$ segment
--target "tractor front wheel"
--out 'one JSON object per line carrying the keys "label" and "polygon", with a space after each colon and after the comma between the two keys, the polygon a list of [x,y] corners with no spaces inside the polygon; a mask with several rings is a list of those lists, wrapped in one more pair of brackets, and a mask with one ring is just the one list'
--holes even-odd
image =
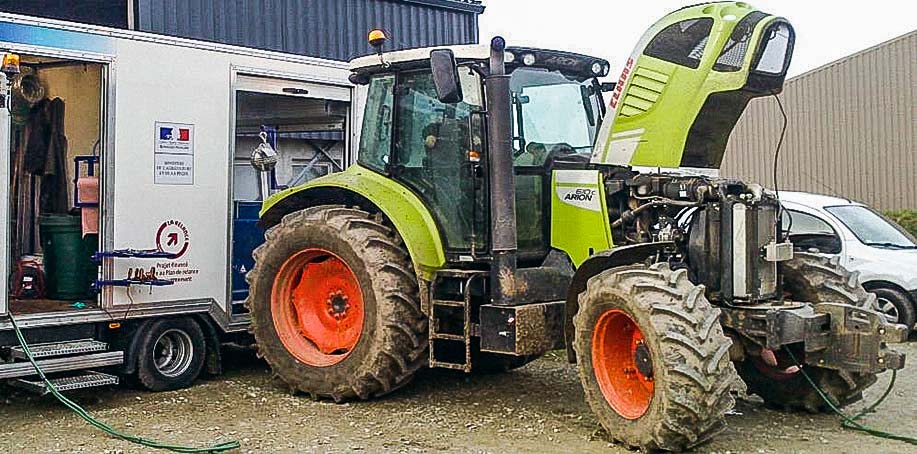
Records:
{"label": "tractor front wheel", "polygon": [[293,391],[341,401],[357,398],[365,399],[390,392],[406,384],[427,359],[427,320],[420,310],[417,282],[410,259],[396,232],[365,211],[339,206],[320,206],[292,213],[266,232],[266,242],[254,252],[255,265],[248,275],[250,295],[247,301],[252,320],[250,328],[255,337],[258,354],[266,360],[277,377]]}
{"label": "tractor front wheel", "polygon": [[588,402],[602,425],[615,440],[639,449],[679,451],[703,443],[725,427],[724,415],[735,403],[729,391],[737,377],[728,354],[732,342],[724,334],[719,321],[720,311],[706,300],[703,286],[696,286],[689,281],[686,270],[672,270],[664,263],[650,267],[636,266],[609,269],[591,278],[579,299],[579,309],[574,318],[575,330],[574,347],[577,354],[578,368]]}
{"label": "tractor front wheel", "polygon": [[[796,252],[794,258],[784,264],[784,287],[793,300],[814,303],[836,302],[869,309],[876,309],[876,296],[865,291],[858,279],[858,274],[849,272],[840,265],[838,258],[829,258],[815,254]],[[770,365],[759,356],[749,355],[737,368],[749,391],[761,397],[767,406],[778,409],[799,410],[815,413],[830,411],[830,407],[818,391],[806,380],[798,366],[792,362],[788,353],[783,350],[773,352],[771,364],[776,360],[777,366]],[[833,405],[842,407],[862,399],[862,391],[876,382],[876,374],[862,374],[828,369],[805,365],[807,373]]]}

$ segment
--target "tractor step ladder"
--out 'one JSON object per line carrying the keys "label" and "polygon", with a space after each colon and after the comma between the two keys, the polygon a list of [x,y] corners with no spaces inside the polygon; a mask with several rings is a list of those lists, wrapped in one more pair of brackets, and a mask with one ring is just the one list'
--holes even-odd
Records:
{"label": "tractor step ladder", "polygon": [[[429,366],[471,372],[472,367],[471,352],[472,336],[477,335],[472,318],[472,290],[476,280],[483,280],[487,275],[486,271],[462,270],[439,270],[430,289],[429,328]],[[459,354],[463,350],[464,355]]]}

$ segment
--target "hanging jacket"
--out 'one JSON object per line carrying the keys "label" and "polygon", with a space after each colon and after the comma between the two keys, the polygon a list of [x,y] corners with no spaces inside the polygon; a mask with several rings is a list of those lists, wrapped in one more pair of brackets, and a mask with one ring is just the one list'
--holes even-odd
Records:
{"label": "hanging jacket", "polygon": [[25,159],[25,168],[28,172],[42,177],[39,204],[40,212],[44,214],[63,214],[68,212],[70,207],[66,165],[67,147],[67,140],[64,134],[64,120],[65,110],[64,103],[59,97],[52,100],[42,100],[32,108],[28,125],[29,130]]}

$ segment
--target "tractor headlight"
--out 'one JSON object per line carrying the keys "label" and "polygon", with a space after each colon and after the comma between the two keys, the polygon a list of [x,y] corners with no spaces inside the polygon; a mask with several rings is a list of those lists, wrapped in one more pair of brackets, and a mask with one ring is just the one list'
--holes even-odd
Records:
{"label": "tractor headlight", "polygon": [[505,51],[504,56],[504,63],[508,64],[514,62],[516,58],[515,54],[509,51]]}
{"label": "tractor headlight", "polygon": [[528,53],[523,55],[523,61],[524,65],[529,66],[535,65],[536,59],[535,55],[531,53]]}

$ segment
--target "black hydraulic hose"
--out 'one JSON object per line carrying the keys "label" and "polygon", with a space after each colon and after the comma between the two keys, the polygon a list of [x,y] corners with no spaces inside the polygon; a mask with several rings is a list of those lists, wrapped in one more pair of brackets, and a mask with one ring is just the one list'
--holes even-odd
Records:
{"label": "black hydraulic hose", "polygon": [[696,207],[701,205],[701,203],[695,202],[678,201],[671,199],[656,199],[642,205],[632,210],[623,212],[620,217],[611,224],[611,228],[617,228],[624,224],[628,219],[632,219],[637,215],[647,209],[658,206],[665,205],[688,207]]}

